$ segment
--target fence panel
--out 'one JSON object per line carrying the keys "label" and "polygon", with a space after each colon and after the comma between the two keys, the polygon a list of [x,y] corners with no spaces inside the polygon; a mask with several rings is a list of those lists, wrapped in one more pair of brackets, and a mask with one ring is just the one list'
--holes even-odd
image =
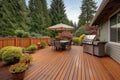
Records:
{"label": "fence panel", "polygon": [[36,43],[40,42],[39,38],[33,38],[32,40],[32,44],[38,44]]}
{"label": "fence panel", "polygon": [[31,43],[31,42],[30,38],[18,38],[17,41],[17,46],[24,47],[28,47]]}
{"label": "fence panel", "polygon": [[7,46],[15,46],[15,41],[14,40],[16,39],[12,38],[2,38],[4,39],[0,39],[0,48]]}
{"label": "fence panel", "polygon": [[32,44],[36,44],[41,41],[44,41],[49,44],[51,40],[50,38],[0,38],[0,49],[6,46],[13,46],[26,47],[30,46]]}
{"label": "fence panel", "polygon": [[3,46],[2,45],[2,39],[0,39],[0,50]]}

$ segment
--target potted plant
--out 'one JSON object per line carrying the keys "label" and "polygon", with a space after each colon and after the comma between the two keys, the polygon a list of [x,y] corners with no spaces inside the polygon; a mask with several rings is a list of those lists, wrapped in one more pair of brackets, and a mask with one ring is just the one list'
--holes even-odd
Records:
{"label": "potted plant", "polygon": [[37,44],[39,50],[41,47],[41,42],[39,42]]}
{"label": "potted plant", "polygon": [[20,63],[24,63],[29,65],[32,60],[32,57],[28,54],[24,54],[20,59]]}
{"label": "potted plant", "polygon": [[24,63],[17,63],[15,64],[10,66],[9,70],[12,74],[13,78],[13,80],[23,80],[25,72],[28,68],[28,67],[29,66]]}

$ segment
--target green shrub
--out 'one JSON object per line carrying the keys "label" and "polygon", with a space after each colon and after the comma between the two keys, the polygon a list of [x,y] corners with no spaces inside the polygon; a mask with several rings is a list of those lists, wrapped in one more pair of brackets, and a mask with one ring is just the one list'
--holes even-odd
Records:
{"label": "green shrub", "polygon": [[38,38],[42,36],[41,34],[35,33],[33,32],[29,35],[32,37]]}
{"label": "green shrub", "polygon": [[28,33],[30,32],[24,32],[24,35],[23,33],[22,38],[28,38],[30,34]]}
{"label": "green shrub", "polygon": [[32,57],[30,55],[26,54],[24,54],[20,59],[20,63],[24,63],[28,64],[32,61]]}
{"label": "green shrub", "polygon": [[87,35],[83,34],[79,37],[79,42],[81,46],[82,44],[82,42],[84,38],[84,37]]}
{"label": "green shrub", "polygon": [[75,37],[72,39],[74,44],[77,45],[79,45],[80,44],[79,37]]}
{"label": "green shrub", "polygon": [[2,54],[6,51],[9,49],[7,48],[13,47],[15,46],[9,46],[2,48],[0,51],[0,58],[2,58]]}
{"label": "green shrub", "polygon": [[17,37],[21,37],[21,39],[24,33],[24,31],[22,30],[17,30],[16,29],[15,34]]}
{"label": "green shrub", "polygon": [[29,32],[25,32],[24,30],[16,30],[15,33],[16,36],[22,38],[28,38],[29,36]]}
{"label": "green shrub", "polygon": [[19,73],[23,72],[28,69],[28,65],[27,65],[24,63],[16,63],[18,64],[11,65],[9,71],[12,73]]}
{"label": "green shrub", "polygon": [[18,62],[20,58],[22,55],[22,50],[20,48],[16,47],[9,47],[9,49],[8,47],[6,51],[4,51],[4,53],[2,55],[2,60],[9,64],[12,64]]}
{"label": "green shrub", "polygon": [[72,39],[75,45],[82,45],[82,42],[83,40],[86,35],[84,34],[83,34],[79,37],[75,37]]}
{"label": "green shrub", "polygon": [[44,48],[48,46],[48,45],[45,41],[41,41],[41,47]]}
{"label": "green shrub", "polygon": [[20,47],[20,48],[22,51],[22,53],[25,53],[27,49],[23,47]]}
{"label": "green shrub", "polygon": [[27,48],[27,51],[32,52],[36,50],[38,48],[37,45],[33,44],[31,45]]}

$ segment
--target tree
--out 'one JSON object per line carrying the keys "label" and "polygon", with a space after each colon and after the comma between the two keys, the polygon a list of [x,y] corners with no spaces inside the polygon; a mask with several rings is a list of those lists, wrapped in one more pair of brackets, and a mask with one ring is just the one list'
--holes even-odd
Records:
{"label": "tree", "polygon": [[78,37],[83,34],[87,34],[86,30],[85,29],[83,25],[82,27],[78,28],[75,33],[74,35]]}
{"label": "tree", "polygon": [[59,24],[57,23],[62,23],[69,24],[69,20],[68,20],[65,12],[65,8],[64,4],[62,0],[52,0],[51,6],[50,9],[50,15],[52,23],[52,25]]}
{"label": "tree", "polygon": [[45,24],[44,22],[45,26],[45,27],[49,27],[51,24],[51,22],[48,9],[47,8],[47,4],[46,0],[41,0],[42,6],[42,8],[44,19]]}
{"label": "tree", "polygon": [[44,27],[44,19],[43,14],[41,1],[39,0],[30,0],[29,5],[30,13],[31,25],[30,23],[31,29],[30,27],[30,32],[34,32],[37,33],[42,34],[41,30],[42,31]]}
{"label": "tree", "polygon": [[86,31],[90,34],[97,34],[98,26],[97,25],[95,26],[89,26],[89,24],[86,24],[84,27]]}
{"label": "tree", "polygon": [[93,18],[96,11],[96,7],[97,9],[96,4],[94,1],[95,0],[83,0],[82,3],[81,12],[82,10],[82,12],[79,17],[78,27],[80,27],[86,24],[86,23],[90,23],[88,22]]}
{"label": "tree", "polygon": [[30,23],[31,28],[30,31],[33,32],[43,35],[48,35],[49,34],[49,30],[48,32],[46,28],[50,26],[51,22],[49,15],[49,13],[47,7],[46,0],[30,0],[29,2],[29,6],[30,14],[29,14],[31,22]]}
{"label": "tree", "polygon": [[24,17],[23,15],[25,14],[21,14],[24,12],[21,10],[27,7],[21,7],[21,3],[23,6],[23,3],[26,3],[22,0],[18,0],[20,1],[16,0],[12,1],[14,0],[1,0],[1,4],[2,2],[1,7],[1,17],[0,21],[1,19],[0,28],[1,28],[0,31],[0,36],[4,37],[7,36],[14,36],[14,31],[18,29],[21,29],[26,30],[27,29],[26,26],[27,28]]}
{"label": "tree", "polygon": [[[70,23],[65,12],[66,11],[65,8],[63,1],[64,0],[52,0],[52,4],[51,2],[49,13],[50,11],[51,25],[55,25],[60,23],[69,24],[70,24]],[[58,32],[53,31],[55,32],[52,31],[50,32],[52,37],[55,37],[57,33]]]}

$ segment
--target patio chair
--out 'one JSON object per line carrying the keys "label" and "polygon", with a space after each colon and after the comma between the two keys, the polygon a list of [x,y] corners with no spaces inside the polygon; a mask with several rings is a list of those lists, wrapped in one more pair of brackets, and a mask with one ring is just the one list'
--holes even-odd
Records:
{"label": "patio chair", "polygon": [[66,49],[71,49],[71,45],[72,41],[71,39],[66,45]]}
{"label": "patio chair", "polygon": [[61,40],[55,40],[54,45],[55,49],[57,50],[61,50],[62,48],[60,41]]}
{"label": "patio chair", "polygon": [[53,38],[51,41],[51,45],[53,49],[55,49],[55,45],[54,47],[55,43],[55,40]]}

